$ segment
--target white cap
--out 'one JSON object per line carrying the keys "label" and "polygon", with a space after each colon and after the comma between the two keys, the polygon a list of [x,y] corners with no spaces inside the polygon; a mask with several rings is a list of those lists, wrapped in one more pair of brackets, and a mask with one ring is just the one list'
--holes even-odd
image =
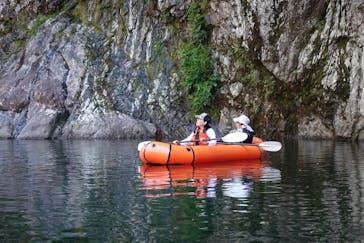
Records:
{"label": "white cap", "polygon": [[198,115],[195,115],[195,118],[197,118],[207,122],[208,123],[212,122],[211,121],[211,117],[206,113],[202,113]]}
{"label": "white cap", "polygon": [[234,122],[238,122],[244,125],[249,125],[250,121],[250,120],[247,116],[243,115],[240,116],[235,118],[233,118]]}
{"label": "white cap", "polygon": [[253,131],[253,129],[249,126],[250,120],[246,115],[241,115],[241,116],[234,118],[233,119],[234,122],[238,122],[245,126],[249,131]]}

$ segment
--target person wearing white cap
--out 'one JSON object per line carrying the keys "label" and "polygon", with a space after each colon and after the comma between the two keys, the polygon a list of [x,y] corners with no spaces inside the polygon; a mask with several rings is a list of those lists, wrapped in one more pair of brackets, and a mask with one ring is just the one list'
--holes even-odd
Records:
{"label": "person wearing white cap", "polygon": [[[200,114],[195,116],[196,120],[196,127],[194,131],[186,138],[180,141],[176,140],[172,142],[175,143],[185,145],[207,145],[211,146],[216,144],[216,140],[210,140],[212,139],[216,139],[216,134],[214,130],[211,126],[211,117],[206,113],[202,113]],[[190,141],[194,141],[195,142],[190,142]]]}
{"label": "person wearing white cap", "polygon": [[252,142],[254,135],[254,130],[249,126],[250,120],[246,115],[243,114],[240,116],[232,119],[235,123],[236,129],[231,131],[230,133],[235,132],[243,132],[248,134],[248,138],[242,143],[252,143]]}

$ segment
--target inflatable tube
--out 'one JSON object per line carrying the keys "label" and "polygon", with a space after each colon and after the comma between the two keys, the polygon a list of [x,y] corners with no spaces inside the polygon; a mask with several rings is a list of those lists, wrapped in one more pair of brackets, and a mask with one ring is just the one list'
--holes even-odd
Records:
{"label": "inflatable tube", "polygon": [[[148,164],[165,165],[197,164],[210,163],[224,162],[259,159],[266,157],[266,152],[258,146],[251,146],[251,144],[219,144],[212,146],[186,146],[155,141],[152,141],[144,144],[139,153],[139,157],[143,162]],[[258,144],[263,141],[258,138],[254,138],[253,143]]]}

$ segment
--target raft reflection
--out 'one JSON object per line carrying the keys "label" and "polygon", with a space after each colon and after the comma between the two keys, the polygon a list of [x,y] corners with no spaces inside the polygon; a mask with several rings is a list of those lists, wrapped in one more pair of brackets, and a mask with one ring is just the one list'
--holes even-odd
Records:
{"label": "raft reflection", "polygon": [[237,198],[248,198],[253,188],[253,184],[254,180],[269,181],[276,181],[281,179],[281,175],[279,170],[268,166],[267,161],[255,160],[249,160],[247,161],[225,162],[205,164],[189,165],[159,166],[143,164],[140,168],[140,175],[143,182],[143,188],[146,192],[146,197],[150,198],[183,195],[190,195],[199,198],[204,198],[208,197],[212,198],[216,197],[217,190],[216,189],[218,185],[221,185],[222,193],[225,196]]}

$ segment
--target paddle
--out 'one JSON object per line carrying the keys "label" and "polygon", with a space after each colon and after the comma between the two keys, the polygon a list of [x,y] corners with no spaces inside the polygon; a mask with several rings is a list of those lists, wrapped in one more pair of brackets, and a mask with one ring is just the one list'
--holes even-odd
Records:
{"label": "paddle", "polygon": [[257,144],[242,144],[245,146],[257,146],[261,148],[266,151],[272,152],[276,152],[280,150],[282,148],[282,144],[280,142],[274,141],[264,141],[264,142]]}
{"label": "paddle", "polygon": [[[231,133],[221,138],[209,139],[206,141],[221,140],[226,143],[238,143],[243,141],[247,139],[248,137],[249,136],[245,133]],[[140,150],[148,143],[152,141],[143,141],[145,142],[140,142],[138,145],[138,151],[142,151]],[[184,141],[180,143],[187,143],[196,142],[200,140],[191,140],[189,141]]]}
{"label": "paddle", "polygon": [[[205,140],[208,141],[221,140],[226,143],[238,143],[244,141],[248,138],[248,135],[245,133],[238,132],[236,133],[232,133],[228,134],[225,136],[221,138],[217,138]],[[188,143],[200,141],[201,140],[191,140],[187,141],[180,141],[180,143]]]}

